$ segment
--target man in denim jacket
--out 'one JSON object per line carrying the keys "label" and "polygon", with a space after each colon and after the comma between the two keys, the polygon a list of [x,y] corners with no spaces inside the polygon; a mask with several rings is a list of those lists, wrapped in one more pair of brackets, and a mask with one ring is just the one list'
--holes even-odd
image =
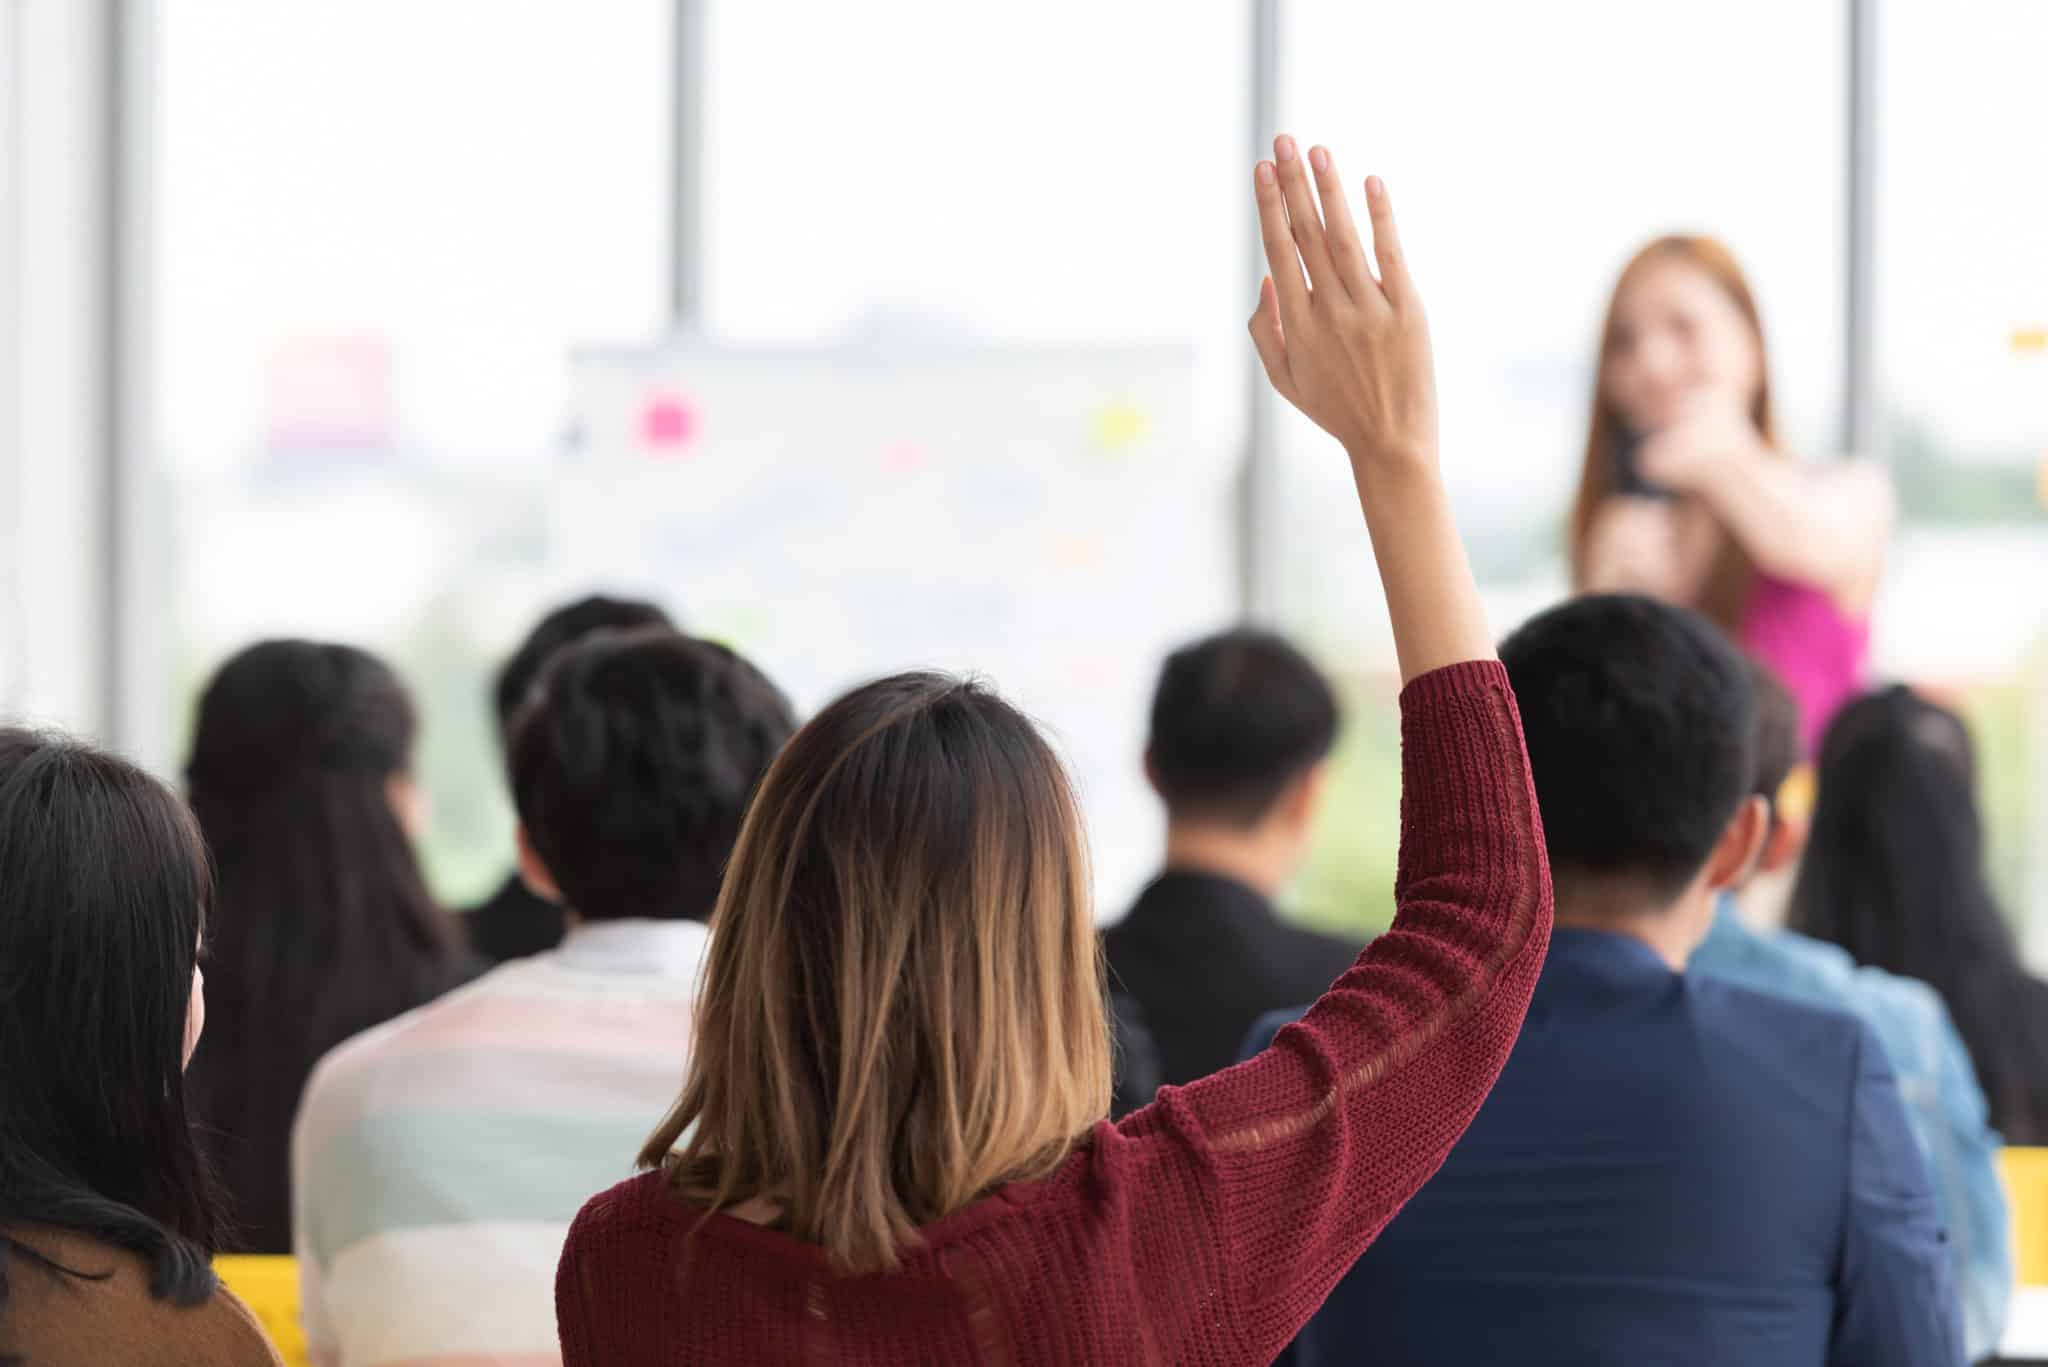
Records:
{"label": "man in denim jacket", "polygon": [[[2003,1331],[2013,1280],[2005,1199],[1996,1168],[2001,1139],[1989,1128],[1987,1105],[1964,1047],[1938,994],[1926,984],[1874,968],[1859,968],[1841,948],[1790,932],[1760,933],[1745,925],[1730,896],[1721,901],[1711,932],[1689,960],[1688,971],[1786,998],[1848,1010],[1867,1022],[1881,1039],[1927,1165],[1949,1238],[1970,1361],[1991,1355]],[[1782,870],[1797,856],[1800,832],[1777,811],[1775,797],[1798,760],[1797,707],[1769,673],[1758,668],[1758,793],[1773,799],[1773,827],[1759,872]]]}

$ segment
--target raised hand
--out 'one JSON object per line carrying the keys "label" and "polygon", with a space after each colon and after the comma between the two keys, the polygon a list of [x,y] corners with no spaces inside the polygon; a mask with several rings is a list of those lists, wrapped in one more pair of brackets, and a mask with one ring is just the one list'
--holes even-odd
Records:
{"label": "raised hand", "polygon": [[1255,173],[1255,193],[1269,272],[1249,329],[1274,389],[1345,446],[1355,465],[1436,459],[1437,413],[1430,343],[1422,305],[1406,268],[1388,194],[1378,178],[1367,178],[1366,196],[1378,276],[1368,263],[1332,156],[1319,146],[1303,161],[1292,138],[1276,138],[1274,163],[1260,162]]}
{"label": "raised hand", "polygon": [[1276,139],[1276,162],[1258,164],[1254,191],[1270,268],[1250,329],[1264,366],[1276,390],[1345,446],[1376,558],[1404,683],[1442,666],[1493,655],[1490,633],[1437,466],[1437,413],[1430,343],[1421,304],[1407,271],[1386,190],[1375,178],[1366,183],[1377,277],[1358,238],[1331,156],[1319,146],[1310,153],[1316,188],[1292,138]]}
{"label": "raised hand", "polygon": [[1646,440],[1639,459],[1643,477],[1680,493],[1711,496],[1717,481],[1744,478],[1753,462],[1769,458],[1765,443],[1739,398],[1714,392],[1702,392],[1691,397],[1684,405],[1678,419]]}

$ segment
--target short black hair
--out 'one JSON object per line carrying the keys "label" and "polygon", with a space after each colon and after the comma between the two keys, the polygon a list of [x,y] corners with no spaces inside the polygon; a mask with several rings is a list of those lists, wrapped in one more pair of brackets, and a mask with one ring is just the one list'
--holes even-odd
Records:
{"label": "short black hair", "polygon": [[1773,825],[1778,821],[1777,796],[1801,758],[1800,708],[1788,689],[1766,665],[1751,661],[1751,676],[1756,695],[1755,749],[1753,795],[1763,797],[1770,805]]}
{"label": "short black hair", "polygon": [[557,607],[540,620],[499,671],[492,691],[501,734],[509,737],[514,718],[552,655],[566,646],[597,631],[676,626],[664,610],[652,602],[592,594]]}
{"label": "short black hair", "polygon": [[1511,635],[1500,649],[1520,710],[1551,863],[1558,872],[1640,875],[1661,893],[1674,894],[1698,873],[1756,778],[1756,696],[1749,665],[1719,629],[1694,612],[1630,594],[1581,597],[1537,616]]}
{"label": "short black hair", "polygon": [[796,726],[788,701],[751,663],[723,646],[657,627],[594,634],[555,655],[514,722],[508,756],[515,805],[528,838],[572,911],[584,919],[707,919],[752,791]]}
{"label": "short black hair", "polygon": [[1340,722],[1339,708],[1332,687],[1309,659],[1281,637],[1268,631],[1240,628],[1207,637],[1173,652],[1164,664],[1152,702],[1148,754],[1153,779],[1173,819],[1218,820],[1247,827],[1262,819],[1287,787],[1331,752]]}

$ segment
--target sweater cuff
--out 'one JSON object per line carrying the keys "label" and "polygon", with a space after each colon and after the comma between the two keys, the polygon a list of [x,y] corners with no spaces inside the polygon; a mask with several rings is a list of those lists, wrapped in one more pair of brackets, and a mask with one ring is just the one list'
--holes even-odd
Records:
{"label": "sweater cuff", "polygon": [[1496,688],[1513,693],[1504,665],[1497,659],[1489,658],[1459,662],[1419,675],[1402,689],[1399,699],[1401,713],[1408,716],[1457,699],[1481,696]]}

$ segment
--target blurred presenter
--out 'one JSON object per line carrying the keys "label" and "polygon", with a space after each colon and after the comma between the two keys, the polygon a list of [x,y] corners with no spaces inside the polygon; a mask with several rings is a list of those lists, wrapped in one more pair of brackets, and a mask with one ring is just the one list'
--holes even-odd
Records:
{"label": "blurred presenter", "polygon": [[1644,246],[1621,272],[1605,320],[1584,466],[1569,528],[1574,587],[1583,592],[1641,592],[1700,610],[1779,676],[1800,703],[1802,744],[1810,755],[1832,715],[1864,686],[1871,610],[1895,513],[1891,487],[1884,473],[1867,460],[1804,464],[1781,444],[1776,430],[1763,331],[1753,294],[1731,253],[1711,237],[1669,235]]}

